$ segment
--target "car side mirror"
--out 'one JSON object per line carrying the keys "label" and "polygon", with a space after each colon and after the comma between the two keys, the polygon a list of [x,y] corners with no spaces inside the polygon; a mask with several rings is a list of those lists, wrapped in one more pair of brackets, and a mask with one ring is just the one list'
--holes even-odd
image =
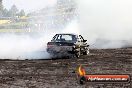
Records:
{"label": "car side mirror", "polygon": [[83,40],[83,42],[86,42],[88,40]]}

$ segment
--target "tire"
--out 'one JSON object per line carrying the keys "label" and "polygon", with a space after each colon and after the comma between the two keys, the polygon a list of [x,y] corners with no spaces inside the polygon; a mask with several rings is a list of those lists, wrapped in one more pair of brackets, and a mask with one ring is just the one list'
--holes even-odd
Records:
{"label": "tire", "polygon": [[80,50],[74,55],[78,58],[79,58],[81,54]]}
{"label": "tire", "polygon": [[74,54],[70,56],[70,58],[75,59],[76,57],[76,55]]}
{"label": "tire", "polygon": [[88,47],[85,51],[84,53],[83,51],[83,55],[88,55],[89,53],[89,49]]}

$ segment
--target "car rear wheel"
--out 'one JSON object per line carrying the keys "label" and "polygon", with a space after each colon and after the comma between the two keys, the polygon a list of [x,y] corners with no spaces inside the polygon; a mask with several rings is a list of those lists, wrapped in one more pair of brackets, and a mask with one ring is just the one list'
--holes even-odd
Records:
{"label": "car rear wheel", "polygon": [[85,51],[84,53],[83,51],[83,55],[88,55],[89,53],[89,49],[88,47]]}
{"label": "car rear wheel", "polygon": [[79,58],[81,54],[80,50],[74,55],[78,58]]}

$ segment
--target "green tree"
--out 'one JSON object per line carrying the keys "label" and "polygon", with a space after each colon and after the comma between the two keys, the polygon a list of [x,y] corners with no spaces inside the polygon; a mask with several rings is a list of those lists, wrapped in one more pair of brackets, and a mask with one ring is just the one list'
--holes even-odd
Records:
{"label": "green tree", "polygon": [[19,17],[24,16],[25,16],[25,11],[23,9],[19,12],[18,16],[21,16]]}
{"label": "green tree", "polygon": [[0,0],[0,17],[4,16],[3,15],[3,9],[2,0]]}
{"label": "green tree", "polygon": [[17,16],[18,11],[19,11],[15,5],[13,5],[9,11],[9,13],[10,17],[14,17]]}
{"label": "green tree", "polygon": [[3,10],[3,16],[5,17],[9,17],[9,12],[6,8],[4,9]]}

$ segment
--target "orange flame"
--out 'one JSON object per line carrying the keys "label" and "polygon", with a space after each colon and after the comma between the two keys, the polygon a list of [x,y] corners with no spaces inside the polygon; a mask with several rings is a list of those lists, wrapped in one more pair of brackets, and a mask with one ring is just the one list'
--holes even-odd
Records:
{"label": "orange flame", "polygon": [[78,74],[81,76],[85,76],[86,74],[85,69],[80,65],[78,69]]}

